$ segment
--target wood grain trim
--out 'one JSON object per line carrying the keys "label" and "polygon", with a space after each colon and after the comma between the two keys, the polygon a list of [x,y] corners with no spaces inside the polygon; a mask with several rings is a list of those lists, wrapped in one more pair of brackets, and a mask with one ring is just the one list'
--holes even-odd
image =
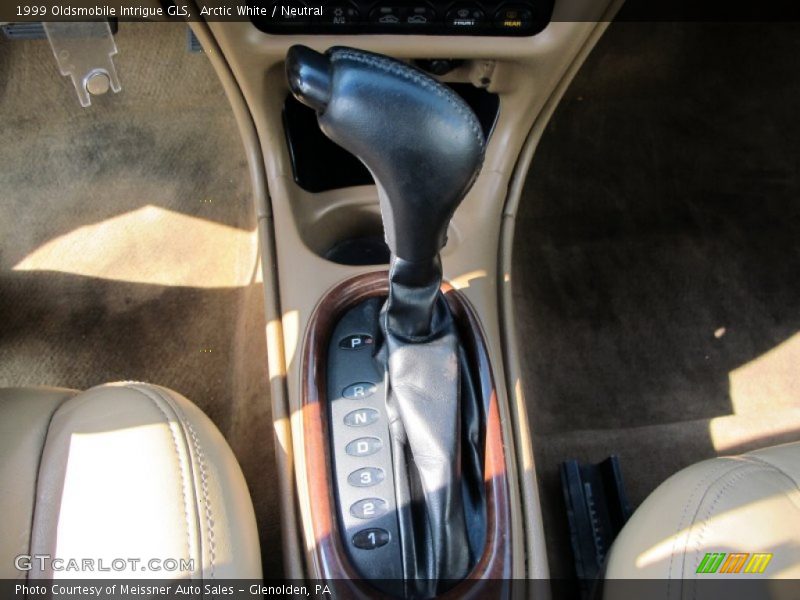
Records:
{"label": "wood grain trim", "polygon": [[[309,505],[314,538],[311,551],[312,575],[327,580],[343,598],[385,598],[361,579],[351,564],[342,545],[335,508],[329,435],[325,404],[327,349],[331,333],[340,316],[348,309],[361,301],[388,293],[388,276],[386,272],[373,272],[351,278],[330,291],[319,304],[311,318],[303,349],[302,411],[307,485],[312,497]],[[480,364],[479,381],[484,397],[490,398],[486,427],[484,468],[487,506],[487,537],[484,551],[469,577],[440,597],[447,599],[502,597],[509,595],[511,571],[511,523],[508,476],[494,378],[480,325],[474,312],[460,293],[445,283],[442,287],[457,323],[462,342],[473,364]]]}

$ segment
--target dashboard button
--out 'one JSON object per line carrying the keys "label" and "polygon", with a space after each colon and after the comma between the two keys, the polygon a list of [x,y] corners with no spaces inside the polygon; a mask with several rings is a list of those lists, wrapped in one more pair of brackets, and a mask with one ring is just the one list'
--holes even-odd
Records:
{"label": "dashboard button", "polygon": [[405,23],[409,25],[422,26],[431,25],[435,23],[437,16],[435,11],[430,7],[423,5],[409,7],[405,15]]}
{"label": "dashboard button", "polygon": [[[320,22],[333,27],[346,27],[359,24],[360,18],[360,12],[356,7],[348,3],[334,3],[323,8],[323,13],[319,20]],[[340,342],[340,347],[345,348]],[[367,338],[372,339],[368,336],[362,336]],[[347,336],[350,337],[360,337],[358,336]]]}
{"label": "dashboard button", "polygon": [[406,13],[405,8],[393,6],[381,6],[372,10],[370,14],[370,22],[386,26],[393,26],[400,25],[403,21]]}
{"label": "dashboard button", "polygon": [[446,22],[447,26],[456,28],[471,29],[478,28],[485,24],[485,14],[481,8],[474,4],[458,4],[449,11],[446,16]]}
{"label": "dashboard button", "polygon": [[387,512],[388,508],[387,503],[383,500],[379,498],[365,498],[354,503],[350,508],[351,515],[360,519],[371,519],[381,516]]}
{"label": "dashboard button", "polygon": [[383,445],[380,439],[372,437],[365,437],[361,438],[357,438],[346,445],[345,450],[348,455],[359,457],[369,456],[377,452],[382,449]]}
{"label": "dashboard button", "polygon": [[339,348],[350,350],[357,350],[366,347],[372,346],[373,342],[373,338],[369,335],[365,334],[353,334],[355,335],[350,335],[343,338],[339,341]]}
{"label": "dashboard button", "polygon": [[342,396],[347,399],[361,399],[370,397],[376,392],[377,388],[375,384],[368,382],[358,382],[350,385],[343,389]]}
{"label": "dashboard button", "polygon": [[531,26],[533,15],[531,10],[524,6],[507,6],[496,12],[494,21],[495,26],[509,31],[526,29]]}
{"label": "dashboard button", "polygon": [[384,472],[382,469],[373,467],[365,467],[352,472],[348,477],[349,484],[355,487],[370,487],[381,483],[384,479]]}
{"label": "dashboard button", "polygon": [[351,427],[362,427],[370,425],[379,419],[379,412],[370,408],[362,408],[353,411],[345,415],[343,419],[345,424]]}
{"label": "dashboard button", "polygon": [[377,548],[386,545],[390,540],[390,534],[386,530],[378,528],[370,528],[358,532],[353,536],[352,541],[354,546],[360,549],[369,550]]}

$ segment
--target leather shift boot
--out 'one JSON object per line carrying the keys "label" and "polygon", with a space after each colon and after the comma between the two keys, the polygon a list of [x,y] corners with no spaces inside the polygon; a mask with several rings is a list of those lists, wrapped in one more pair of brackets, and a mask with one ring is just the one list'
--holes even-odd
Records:
{"label": "leather shift boot", "polygon": [[482,472],[481,407],[447,302],[440,291],[441,267],[438,259],[426,267],[395,258],[390,275],[390,294],[381,314],[383,346],[379,355],[385,365],[387,381],[387,406],[390,422],[407,597],[429,598],[445,590],[468,574],[482,548],[485,535],[485,513]]}

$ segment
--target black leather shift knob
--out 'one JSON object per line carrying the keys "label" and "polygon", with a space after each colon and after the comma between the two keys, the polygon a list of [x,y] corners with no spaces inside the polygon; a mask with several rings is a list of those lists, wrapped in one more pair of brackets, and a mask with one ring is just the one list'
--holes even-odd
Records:
{"label": "black leather shift knob", "polygon": [[446,241],[447,228],[453,213],[475,180],[483,161],[485,142],[479,122],[470,108],[451,90],[419,70],[387,57],[349,48],[335,47],[323,55],[303,46],[294,46],[289,50],[286,67],[290,89],[296,98],[317,111],[319,124],[327,136],[359,158],[371,172],[379,188],[386,240],[392,253],[403,260],[415,263],[433,260]]}

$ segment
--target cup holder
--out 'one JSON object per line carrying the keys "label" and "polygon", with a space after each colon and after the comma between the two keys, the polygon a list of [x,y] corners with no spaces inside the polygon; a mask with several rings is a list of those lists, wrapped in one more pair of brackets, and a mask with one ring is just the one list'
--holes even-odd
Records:
{"label": "cup holder", "polygon": [[[317,255],[333,263],[351,266],[389,266],[390,252],[385,240],[382,222],[374,186],[363,186],[319,195],[300,195],[299,201],[293,205],[301,236],[306,246]],[[460,245],[461,237],[455,222],[451,221],[447,236],[449,241],[441,253],[444,258],[450,255]]]}
{"label": "cup holder", "polygon": [[324,258],[338,264],[356,266],[381,265],[390,263],[390,251],[382,235],[369,235],[366,236],[342,240],[336,243],[325,253]]}
{"label": "cup holder", "polygon": [[[333,263],[350,266],[389,266],[390,252],[385,239],[375,186],[359,186],[318,194],[308,194],[299,190],[292,204],[292,208],[300,236],[306,247],[318,256]],[[448,241],[441,253],[446,258],[460,245],[461,237],[455,221],[451,221],[447,235]]]}
{"label": "cup holder", "polygon": [[388,265],[390,257],[389,249],[384,240],[384,233],[374,186],[365,186],[304,198],[305,203],[296,202],[293,207],[300,226],[300,233],[307,246],[320,257],[337,264],[355,266]]}

